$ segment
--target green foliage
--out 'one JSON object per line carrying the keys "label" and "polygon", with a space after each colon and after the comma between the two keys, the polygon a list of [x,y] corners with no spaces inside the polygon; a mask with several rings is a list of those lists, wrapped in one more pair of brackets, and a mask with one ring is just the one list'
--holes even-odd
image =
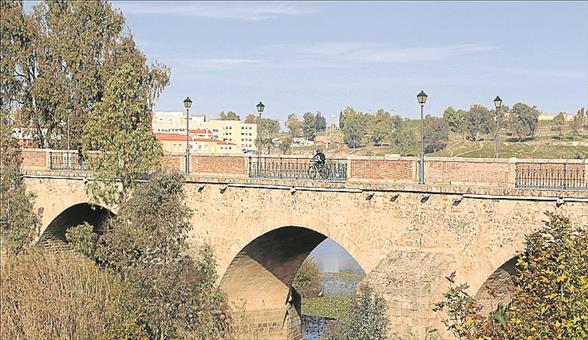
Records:
{"label": "green foliage", "polygon": [[366,134],[367,131],[365,123],[365,119],[363,118],[361,113],[356,112],[352,107],[347,107],[343,112],[343,128],[344,142],[351,148],[356,148],[360,146],[362,139]]}
{"label": "green foliage", "polygon": [[8,259],[3,266],[0,280],[2,307],[0,311],[2,338],[15,339],[146,339],[147,335],[141,327],[134,322],[139,315],[132,305],[135,298],[133,290],[114,273],[109,270],[100,270],[93,262],[69,252],[55,253],[41,253],[31,252]]}
{"label": "green foliage", "polygon": [[252,114],[248,114],[245,119],[244,122],[244,123],[249,124],[256,124],[258,119],[256,115]]}
{"label": "green foliage", "polygon": [[316,115],[310,112],[306,112],[303,116],[303,128],[302,126],[304,137],[308,140],[314,141],[317,132]]}
{"label": "green foliage", "polygon": [[410,154],[412,148],[417,142],[417,136],[413,129],[409,125],[407,122],[402,122],[399,128],[392,136],[392,143],[398,150],[401,155],[405,156]]}
{"label": "green foliage", "polygon": [[292,285],[296,290],[302,297],[312,297],[317,296],[320,291],[321,287],[321,274],[319,269],[316,263],[309,257],[303,262],[294,279]]}
{"label": "green foliage", "polygon": [[331,296],[315,297],[306,298],[302,299],[302,315],[316,316],[337,319],[344,318],[349,309],[353,300],[353,296],[345,294]]}
{"label": "green foliage", "polygon": [[398,129],[401,122],[400,117],[396,116],[392,116],[387,112],[380,108],[375,114],[369,118],[373,122],[370,124],[371,128],[368,132],[370,136],[370,141],[377,145],[379,145],[386,140],[390,139],[392,134]]}
{"label": "green foliage", "polygon": [[240,117],[235,113],[236,112],[230,111],[225,114],[224,110],[223,112],[222,110],[218,118],[221,120],[233,120],[240,121]]}
{"label": "green foliage", "polygon": [[480,315],[480,306],[466,291],[468,287],[465,283],[454,287],[454,273],[447,278],[450,282],[450,290],[444,294],[444,300],[436,304],[435,310],[447,314],[443,321],[448,329],[459,338],[474,339],[581,339],[588,337],[588,228],[584,227],[575,227],[569,219],[550,213],[546,213],[549,219],[543,228],[526,237],[526,250],[519,258],[517,264],[518,274],[514,279],[515,287],[510,304],[506,306],[500,306],[488,316]]}
{"label": "green foliage", "polygon": [[329,330],[325,338],[331,340],[373,340],[388,339],[388,332],[389,328],[387,314],[387,308],[385,300],[368,285],[362,285],[359,289],[358,293],[354,298],[348,311],[345,316],[339,319],[333,328]]}
{"label": "green foliage", "polygon": [[[129,189],[135,185],[135,181],[159,164],[159,159],[163,152],[161,146],[156,140],[151,130],[152,115],[149,97],[150,93],[153,89],[150,80],[149,70],[142,64],[127,64],[122,65],[107,82],[102,100],[95,105],[90,115],[90,119],[86,125],[82,141],[85,156],[93,170],[95,180],[89,183],[87,188],[90,195],[96,202],[110,205],[119,203],[125,199],[129,193]],[[100,150],[100,154],[95,156],[90,154],[89,150]]]}
{"label": "green foliage", "polygon": [[122,204],[119,215],[110,221],[106,233],[100,240],[96,253],[100,264],[119,273],[138,294],[133,306],[139,311],[138,322],[144,326],[151,338],[217,338],[222,336],[227,329],[224,298],[214,287],[217,279],[212,251],[207,245],[201,249],[199,258],[195,261],[185,254],[187,234],[190,228],[189,220],[191,212],[185,203],[183,188],[184,178],[179,172],[171,174],[155,174],[145,183],[138,186],[130,199]]}
{"label": "green foliage", "polygon": [[519,141],[521,141],[527,137],[533,137],[537,128],[538,124],[538,118],[540,114],[539,110],[535,107],[529,107],[528,105],[521,103],[516,103],[513,107],[510,114],[509,118],[509,124],[512,131],[517,136]]}
{"label": "green foliage", "polygon": [[[106,1],[75,1],[71,0],[55,1],[46,0],[35,5],[30,13],[25,13],[20,1],[2,1],[2,23],[2,83],[7,85],[2,94],[2,107],[10,107],[18,111],[19,126],[31,126],[39,147],[64,147],[67,139],[63,137],[70,126],[72,146],[79,143],[90,114],[96,104],[101,101],[110,77],[123,63],[146,62],[141,59],[130,35],[125,32],[124,17]],[[161,84],[166,82],[166,68],[155,64],[147,82]],[[152,86],[151,101],[161,90],[161,86]]]}
{"label": "green foliage", "polygon": [[548,213],[548,220],[545,227],[527,237],[525,253],[520,257],[517,265],[520,273],[515,281],[514,297],[508,312],[511,337],[526,338],[530,336],[534,338],[571,339],[584,339],[588,337],[588,229],[575,227],[570,220],[564,217]]}
{"label": "green foliage", "polygon": [[315,117],[315,122],[316,130],[317,132],[321,132],[325,131],[327,126],[326,122],[326,118],[319,112],[318,111]]}
{"label": "green foliage", "polygon": [[579,110],[570,123],[570,127],[572,131],[575,135],[580,135],[580,132],[586,124],[586,117],[584,112],[584,108],[583,108]]}
{"label": "green foliage", "polygon": [[303,124],[302,122],[295,113],[289,114],[285,125],[288,129],[291,137],[298,137],[302,136],[302,130]]}
{"label": "green foliage", "polygon": [[425,152],[429,153],[438,151],[444,148],[447,144],[449,140],[449,127],[443,118],[434,117],[427,115],[424,121],[424,134]]}
{"label": "green foliage", "polygon": [[0,224],[1,252],[6,251],[12,254],[19,254],[30,245],[40,224],[40,218],[34,211],[34,195],[26,191],[25,185],[21,176],[20,165],[21,160],[17,143],[12,134],[12,129],[9,123],[8,115],[2,108],[2,116],[0,119]]}
{"label": "green foliage", "polygon": [[559,113],[559,114],[555,116],[552,122],[552,129],[556,130],[561,138],[564,134],[566,127],[566,113],[562,112]]}
{"label": "green foliage", "polygon": [[66,232],[65,238],[72,246],[76,250],[89,257],[93,258],[95,254],[96,246],[98,239],[98,235],[93,231],[94,227],[85,221],[83,224],[73,227],[68,228]]}
{"label": "green foliage", "polygon": [[256,121],[258,125],[258,135],[257,139],[258,147],[262,147],[267,146],[268,150],[268,154],[272,143],[272,139],[279,133],[280,129],[280,124],[278,120],[267,118],[260,118],[258,117]]}
{"label": "green foliage", "polygon": [[452,132],[459,134],[464,134],[468,131],[466,119],[468,114],[466,111],[460,110],[456,110],[452,107],[448,107],[443,114],[443,118],[447,123]]}
{"label": "green foliage", "polygon": [[476,104],[471,106],[466,116],[465,123],[466,128],[469,139],[475,141],[479,139],[481,133],[484,134],[488,134],[495,130],[495,118],[489,110],[485,107],[478,104]]}
{"label": "green foliage", "polygon": [[[506,333],[503,328],[505,322],[494,322],[494,319],[490,317],[484,317],[480,312],[482,308],[471,295],[467,294],[468,285],[464,283],[457,285],[454,284],[455,271],[453,274],[446,278],[450,284],[449,290],[443,294],[444,299],[440,302],[435,304],[434,311],[439,312],[444,312],[445,316],[441,321],[446,325],[447,329],[460,339],[503,339]],[[494,313],[496,319],[504,319],[504,314],[499,312],[500,308]]]}
{"label": "green foliage", "polygon": [[287,154],[291,149],[293,142],[293,140],[291,136],[289,136],[287,137],[281,141],[280,148],[283,154]]}

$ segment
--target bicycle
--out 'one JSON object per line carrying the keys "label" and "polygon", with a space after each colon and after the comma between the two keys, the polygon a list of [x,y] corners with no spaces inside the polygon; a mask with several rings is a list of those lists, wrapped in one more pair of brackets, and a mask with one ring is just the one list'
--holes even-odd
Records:
{"label": "bicycle", "polygon": [[319,176],[323,179],[327,179],[329,177],[330,173],[330,172],[326,164],[324,163],[321,164],[315,160],[311,160],[310,162],[311,164],[308,170],[308,174],[309,178],[313,179],[317,179]]}

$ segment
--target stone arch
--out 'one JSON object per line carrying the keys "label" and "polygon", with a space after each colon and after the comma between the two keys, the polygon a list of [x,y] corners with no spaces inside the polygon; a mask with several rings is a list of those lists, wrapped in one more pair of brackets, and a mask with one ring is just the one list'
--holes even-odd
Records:
{"label": "stone arch", "polygon": [[482,307],[481,314],[486,315],[497,308],[498,305],[505,305],[511,302],[514,289],[514,278],[517,274],[518,270],[516,266],[519,256],[515,256],[510,259],[501,265],[488,277],[477,291],[475,295],[475,298]]}
{"label": "stone arch", "polygon": [[110,217],[114,216],[114,213],[108,209],[99,205],[95,205],[87,202],[83,202],[70,206],[57,215],[44,229],[36,243],[43,246],[64,244],[66,242],[65,235],[69,228],[86,222],[93,226],[95,232],[100,233],[104,222]]}
{"label": "stone arch", "polygon": [[322,242],[328,238],[325,234],[305,227],[293,226],[285,226],[270,230],[250,241],[233,259],[226,270],[220,282],[220,289],[225,292],[232,307],[245,313],[249,325],[268,333],[288,335],[288,338],[300,338],[299,329],[301,323],[297,319],[300,313],[299,306],[297,311],[293,311],[294,299],[298,298],[296,293],[292,291],[291,286],[295,276],[303,262],[312,251]]}

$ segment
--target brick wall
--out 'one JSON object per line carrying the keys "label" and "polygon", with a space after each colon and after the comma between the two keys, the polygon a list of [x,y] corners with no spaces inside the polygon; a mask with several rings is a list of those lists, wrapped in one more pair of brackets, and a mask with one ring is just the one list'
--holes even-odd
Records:
{"label": "brick wall", "polygon": [[414,160],[396,160],[374,159],[351,159],[350,162],[351,172],[350,177],[353,179],[374,179],[389,180],[410,181],[414,180]]}
{"label": "brick wall", "polygon": [[245,161],[244,156],[214,155],[191,155],[191,173],[210,173],[222,175],[228,174],[229,175],[246,175]]}
{"label": "brick wall", "polygon": [[163,160],[162,163],[164,168],[167,169],[172,170],[185,171],[184,169],[183,160],[185,156],[183,155],[169,155],[167,154],[163,156]]}
{"label": "brick wall", "polygon": [[20,153],[22,162],[21,164],[22,168],[34,170],[39,169],[47,169],[47,151],[44,149],[21,149]]}
{"label": "brick wall", "polygon": [[508,160],[476,159],[425,159],[425,180],[427,184],[471,184],[490,185],[505,186],[509,184],[510,166]]}

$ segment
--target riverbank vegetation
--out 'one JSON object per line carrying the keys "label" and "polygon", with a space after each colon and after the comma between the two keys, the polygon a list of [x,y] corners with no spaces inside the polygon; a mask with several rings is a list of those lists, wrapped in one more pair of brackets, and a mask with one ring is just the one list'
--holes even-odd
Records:
{"label": "riverbank vegetation", "polygon": [[448,331],[462,339],[540,339],[544,338],[559,339],[585,339],[588,335],[588,230],[586,226],[577,226],[568,219],[559,215],[549,214],[545,226],[527,237],[525,251],[519,258],[517,264],[518,273],[514,278],[514,289],[511,302],[500,306],[488,315],[481,315],[482,306],[467,292],[468,284],[456,284],[453,275],[449,276],[450,288],[444,295],[444,299],[436,304],[435,310],[441,313]]}

